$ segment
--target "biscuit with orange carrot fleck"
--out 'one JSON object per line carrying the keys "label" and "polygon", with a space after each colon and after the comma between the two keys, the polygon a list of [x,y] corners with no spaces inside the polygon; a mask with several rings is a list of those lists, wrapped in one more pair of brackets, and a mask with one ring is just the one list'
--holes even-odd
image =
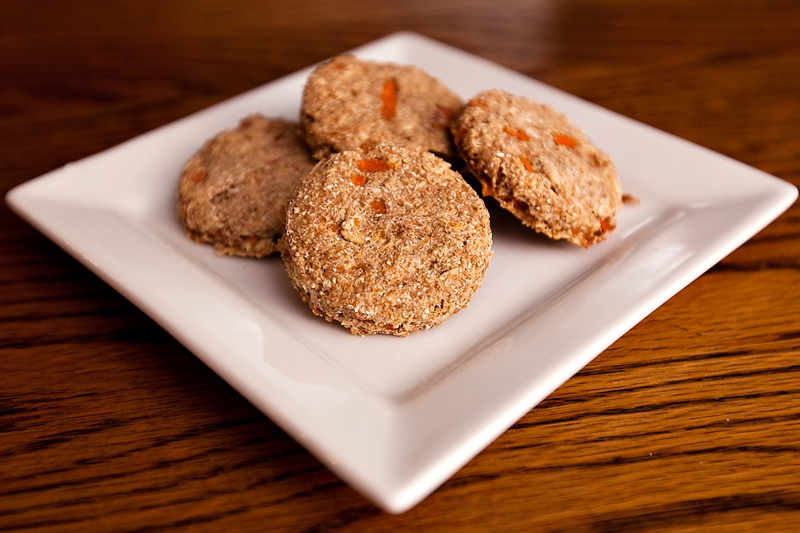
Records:
{"label": "biscuit with orange carrot fleck", "polygon": [[300,118],[306,140],[316,158],[321,159],[334,152],[372,146],[382,143],[416,146],[446,158],[452,157],[456,153],[448,132],[449,120],[463,105],[462,99],[437,79],[415,66],[363,60],[346,53],[320,65],[310,74],[303,91]]}
{"label": "biscuit with orange carrot fleck", "polygon": [[466,306],[481,284],[492,254],[492,243],[488,212],[480,197],[447,162],[429,152],[412,147],[379,145],[368,150],[359,149],[337,153],[322,161],[302,181],[288,208],[282,255],[290,282],[315,314],[340,323],[354,335],[387,334],[402,336],[438,325]]}
{"label": "biscuit with orange carrot fleck", "polygon": [[614,164],[608,155],[596,147],[588,137],[564,115],[549,106],[524,97],[512,95],[502,90],[489,90],[475,96],[453,122],[451,129],[455,143],[470,171],[481,183],[483,195],[492,197],[529,227],[554,239],[563,239],[585,247],[603,241],[616,226],[615,216],[622,203],[621,187]]}
{"label": "biscuit with orange carrot fleck", "polygon": [[301,178],[311,170],[315,163],[301,137],[298,124],[280,119],[268,119],[260,115],[252,115],[243,119],[237,128],[221,132],[204,144],[186,163],[181,173],[177,205],[178,218],[188,236],[197,242],[212,244],[218,253],[238,256],[261,257],[277,251],[287,204]]}

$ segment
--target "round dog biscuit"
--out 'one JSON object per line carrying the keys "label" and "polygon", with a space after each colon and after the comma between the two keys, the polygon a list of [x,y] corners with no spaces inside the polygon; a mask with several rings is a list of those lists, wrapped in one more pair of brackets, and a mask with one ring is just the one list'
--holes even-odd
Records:
{"label": "round dog biscuit", "polygon": [[411,147],[380,145],[367,150],[360,149],[337,153],[322,161],[304,178],[288,208],[282,255],[291,283],[316,314],[340,323],[355,335],[379,333],[401,336],[438,325],[451,315],[465,307],[481,284],[492,254],[488,211],[478,195],[449,164],[431,153]]}
{"label": "round dog biscuit", "polygon": [[499,90],[491,90],[479,94],[471,100],[451,125],[455,142],[469,169],[481,183],[483,196],[491,196],[528,226],[554,239],[564,239],[585,247],[604,240],[616,225],[615,216],[622,203],[621,187],[612,160],[594,145],[589,138],[564,115],[549,106]]}
{"label": "round dog biscuit", "polygon": [[333,152],[341,151],[387,143],[416,146],[448,158],[456,153],[448,132],[449,120],[463,105],[462,99],[437,79],[417,67],[363,60],[349,54],[336,57],[320,65],[310,74],[304,89],[301,110],[301,121],[306,140],[316,158],[321,159]]}
{"label": "round dog biscuit", "polygon": [[236,129],[223,131],[208,141],[188,160],[181,173],[177,205],[178,217],[189,237],[199,242],[212,244],[219,254],[260,257],[276,252],[284,221],[286,206],[301,178],[311,170],[315,163],[303,141],[297,124],[280,119],[268,119],[258,115],[251,115],[242,120]]}

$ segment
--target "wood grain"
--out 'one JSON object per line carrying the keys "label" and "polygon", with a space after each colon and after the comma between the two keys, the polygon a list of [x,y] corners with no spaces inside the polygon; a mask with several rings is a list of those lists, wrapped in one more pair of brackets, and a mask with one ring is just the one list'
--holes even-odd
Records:
{"label": "wood grain", "polygon": [[[64,252],[2,206],[0,218],[0,531],[400,531],[414,529],[461,531],[794,531],[800,520],[800,211],[797,205],[658,309],[517,423],[425,501],[401,516],[386,515],[355,493],[147,317]],[[800,4],[791,1],[585,0],[543,1],[414,0],[405,2],[355,0],[307,1],[116,0],[104,3],[6,0],[0,10],[0,178],[3,193],[22,182],[392,31],[413,30],[497,62],[578,96],[737,159],[800,186]]]}

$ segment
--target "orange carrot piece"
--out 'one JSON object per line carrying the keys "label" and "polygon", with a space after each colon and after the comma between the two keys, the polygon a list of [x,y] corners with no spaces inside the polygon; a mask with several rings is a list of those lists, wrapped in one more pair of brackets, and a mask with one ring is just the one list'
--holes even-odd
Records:
{"label": "orange carrot piece", "polygon": [[357,168],[362,172],[370,172],[368,173],[383,171],[391,169],[391,166],[387,163],[383,161],[376,159],[364,159],[357,162]]}
{"label": "orange carrot piece", "polygon": [[388,80],[383,83],[382,98],[382,106],[381,113],[386,120],[391,120],[396,115],[397,97],[397,88],[394,80]]}
{"label": "orange carrot piece", "polygon": [[565,146],[570,148],[574,148],[577,144],[576,140],[569,136],[561,134],[554,134],[553,137],[556,144]]}
{"label": "orange carrot piece", "polygon": [[378,214],[386,214],[386,205],[383,199],[379,199],[377,200],[376,200],[371,203],[371,207],[374,212]]}

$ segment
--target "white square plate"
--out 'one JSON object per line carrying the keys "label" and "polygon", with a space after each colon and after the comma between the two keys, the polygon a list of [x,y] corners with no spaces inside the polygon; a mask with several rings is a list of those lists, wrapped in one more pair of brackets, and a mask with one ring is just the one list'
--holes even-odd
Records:
{"label": "white square plate", "polygon": [[415,34],[394,34],[353,51],[360,57],[418,65],[467,99],[484,89],[498,88],[546,102],[570,116],[616,162],[624,190],[642,200],[639,206],[625,206],[618,217],[618,227],[609,240],[588,250],[538,237],[490,203],[495,254],[483,284],[469,306],[439,327],[404,338],[351,336],[342,328],[313,316],[288,283],[279,257],[262,260],[219,257],[209,247],[188,241],[175,219],[174,208],[178,174],[185,161],[208,138],[252,112],[297,119],[303,85],[310,67],[23,184],[10,192],[6,200],[16,211],[143,310],[355,489],[389,512],[403,512],[419,502],[516,421],[653,310],[783,212],[798,196],[795,187],[757,170],[574,97],[492,63]]}

